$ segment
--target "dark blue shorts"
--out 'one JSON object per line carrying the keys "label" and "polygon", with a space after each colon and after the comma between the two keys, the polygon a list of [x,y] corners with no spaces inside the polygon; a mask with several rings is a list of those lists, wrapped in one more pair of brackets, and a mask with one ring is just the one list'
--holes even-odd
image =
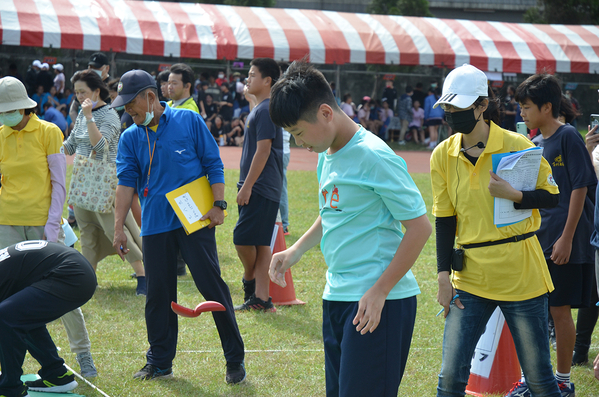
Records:
{"label": "dark blue shorts", "polygon": [[415,297],[396,300],[387,300],[382,310],[380,323],[373,333],[362,335],[358,332],[352,322],[357,312],[359,302],[343,302],[323,300],[323,334],[325,358],[326,392],[327,397],[369,396],[386,397],[396,397],[407,360],[415,322],[417,301]]}
{"label": "dark blue shorts", "polygon": [[549,295],[549,306],[557,307],[562,306],[570,306],[573,308],[581,308],[590,307],[597,302],[591,302],[594,276],[594,264],[571,264],[557,265],[549,259],[546,259],[555,289]]}
{"label": "dark blue shorts", "polygon": [[279,207],[279,203],[266,198],[256,193],[252,193],[248,204],[244,206],[238,206],[239,218],[233,232],[234,245],[249,246],[270,246]]}

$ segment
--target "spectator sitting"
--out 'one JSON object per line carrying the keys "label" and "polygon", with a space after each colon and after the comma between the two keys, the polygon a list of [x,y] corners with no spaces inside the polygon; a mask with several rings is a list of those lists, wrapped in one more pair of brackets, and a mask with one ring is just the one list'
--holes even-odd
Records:
{"label": "spectator sitting", "polygon": [[72,100],[73,96],[72,92],[70,88],[66,88],[64,89],[64,93],[63,95],[61,100],[60,98],[60,103],[61,105],[65,105],[65,107],[69,108]]}
{"label": "spectator sitting", "polygon": [[219,146],[225,146],[225,136],[230,132],[229,125],[225,123],[221,115],[216,115],[212,124],[211,125],[210,131]]}
{"label": "spectator sitting", "polygon": [[208,94],[210,94],[215,102],[219,102],[220,100],[221,91],[220,90],[220,86],[216,83],[214,75],[210,75],[208,79],[208,86],[205,91]]}
{"label": "spectator sitting", "polygon": [[44,115],[43,119],[54,124],[59,127],[62,132],[64,137],[66,136],[66,132],[67,124],[66,120],[62,112],[54,107],[48,102],[46,102],[43,107]]}
{"label": "spectator sitting", "polygon": [[420,106],[420,101],[414,101],[412,110],[412,120],[409,125],[409,131],[411,132],[414,139],[415,143],[420,144],[425,144],[425,137],[423,125],[424,119],[424,110]]}
{"label": "spectator sitting", "polygon": [[379,131],[381,126],[382,126],[382,122],[379,117],[379,114],[382,109],[379,102],[377,100],[371,99],[369,103],[370,107],[370,121],[372,122],[374,131],[371,131],[376,134],[374,135],[379,135]]}
{"label": "spectator sitting", "polygon": [[219,103],[220,108],[219,109],[219,115],[222,115],[223,120],[226,124],[230,123],[233,116],[233,111],[234,93],[229,90],[229,83],[224,82],[220,85],[221,93],[221,100]]}
{"label": "spectator sitting", "polygon": [[218,77],[215,81],[215,82],[218,86],[222,86],[222,84],[227,82],[225,72],[221,70],[221,71],[218,72]]}
{"label": "spectator sitting", "polygon": [[244,131],[244,127],[241,120],[237,117],[232,120],[230,124],[230,132],[227,133],[226,136],[227,145],[232,146],[238,146],[237,142],[238,138],[243,137]]}
{"label": "spectator sitting", "polygon": [[379,118],[382,124],[379,133],[382,139],[386,141],[388,138],[388,127],[391,121],[394,116],[394,112],[389,106],[389,102],[386,100],[382,102],[382,108],[379,109]]}
{"label": "spectator sitting", "polygon": [[370,97],[365,97],[363,98],[364,102],[362,106],[359,110],[358,113],[358,117],[360,124],[366,128],[368,130],[374,133],[373,129],[373,123],[370,119],[370,103],[369,105]]}
{"label": "spectator sitting", "polygon": [[357,122],[358,122],[356,115],[355,105],[354,105],[352,101],[352,97],[350,93],[346,93],[343,97],[343,101],[340,106],[344,113],[345,113],[353,120]]}
{"label": "spectator sitting", "polygon": [[214,119],[218,114],[218,109],[217,104],[213,102],[213,98],[211,94],[206,94],[205,99],[204,107],[206,113],[205,122],[209,130],[210,128],[211,130],[211,125]]}
{"label": "spectator sitting", "polygon": [[56,89],[53,85],[48,93],[47,102],[48,102],[54,107],[60,110],[65,105],[61,105],[59,100],[56,95],[57,93]]}
{"label": "spectator sitting", "polygon": [[43,110],[43,106],[46,102],[48,99],[49,94],[44,92],[44,88],[43,85],[38,85],[36,90],[36,94],[32,95],[32,99],[37,102],[37,112],[41,114]]}

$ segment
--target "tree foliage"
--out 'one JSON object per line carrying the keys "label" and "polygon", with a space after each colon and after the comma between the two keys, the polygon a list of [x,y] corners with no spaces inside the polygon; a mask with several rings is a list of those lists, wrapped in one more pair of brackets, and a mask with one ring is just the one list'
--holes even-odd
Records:
{"label": "tree foliage", "polygon": [[538,0],[539,6],[531,8],[525,13],[524,18],[525,22],[532,23],[572,24],[573,25],[588,24],[599,25],[599,1],[595,0]]}
{"label": "tree foliage", "polygon": [[422,17],[433,17],[429,10],[429,5],[427,0],[373,0],[371,4],[368,6],[367,11],[374,14],[391,15],[413,16]]}

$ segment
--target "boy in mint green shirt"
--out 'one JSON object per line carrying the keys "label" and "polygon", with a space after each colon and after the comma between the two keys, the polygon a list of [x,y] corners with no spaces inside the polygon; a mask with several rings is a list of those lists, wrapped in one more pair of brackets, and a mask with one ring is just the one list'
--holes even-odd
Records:
{"label": "boy in mint green shirt", "polygon": [[[323,302],[323,331],[327,396],[367,395],[372,396],[396,396],[407,359],[416,315],[416,295],[421,293],[410,269],[418,257],[432,230],[421,195],[407,171],[405,161],[398,156],[380,139],[353,121],[339,108],[324,75],[303,61],[293,63],[271,90],[270,115],[273,122],[291,133],[298,144],[319,153],[318,169],[320,214],[309,230],[289,249],[273,256],[269,270],[271,281],[285,287],[284,272],[298,262],[305,252],[319,243],[328,267]],[[407,229],[404,236],[402,225]]]}

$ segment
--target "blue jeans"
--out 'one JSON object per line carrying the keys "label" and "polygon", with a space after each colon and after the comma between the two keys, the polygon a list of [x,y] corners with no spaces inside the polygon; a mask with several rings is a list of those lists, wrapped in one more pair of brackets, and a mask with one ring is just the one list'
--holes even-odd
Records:
{"label": "blue jeans", "polygon": [[489,319],[497,306],[501,309],[512,335],[520,364],[533,397],[561,397],[552,369],[548,338],[548,298],[546,294],[529,300],[512,302],[485,299],[459,290],[459,298],[465,308],[461,310],[452,304],[445,325],[443,345],[443,361],[437,389],[437,397],[454,396],[464,396],[470,373],[471,361],[477,343],[484,330]]}
{"label": "blue jeans", "polygon": [[290,159],[290,153],[283,153],[283,183],[281,196],[279,208],[281,214],[282,224],[284,229],[288,227],[289,223],[288,218],[289,211],[288,200],[287,177],[287,169]]}

